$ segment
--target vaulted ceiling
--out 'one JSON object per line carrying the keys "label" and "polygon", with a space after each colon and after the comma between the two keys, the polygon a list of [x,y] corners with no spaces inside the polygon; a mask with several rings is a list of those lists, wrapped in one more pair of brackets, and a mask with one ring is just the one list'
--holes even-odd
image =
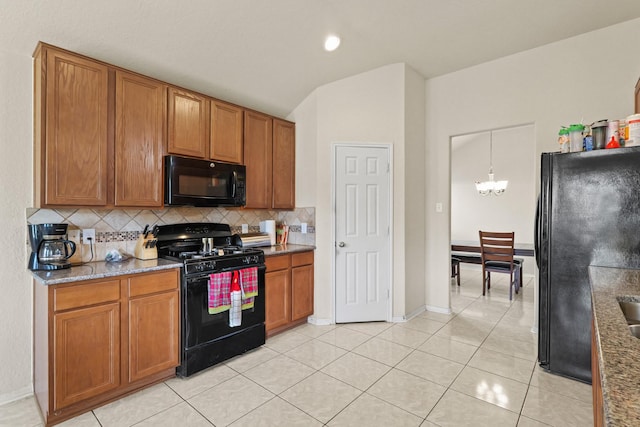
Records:
{"label": "vaulted ceiling", "polygon": [[[30,56],[39,40],[233,102],[279,116],[285,116],[316,88],[324,84],[387,64],[405,62],[427,79],[625,21],[640,17],[640,0],[267,0],[0,0],[0,50]],[[340,48],[331,54],[323,50],[323,38],[331,32],[343,39]],[[623,46],[611,46],[615,56],[620,57]]]}

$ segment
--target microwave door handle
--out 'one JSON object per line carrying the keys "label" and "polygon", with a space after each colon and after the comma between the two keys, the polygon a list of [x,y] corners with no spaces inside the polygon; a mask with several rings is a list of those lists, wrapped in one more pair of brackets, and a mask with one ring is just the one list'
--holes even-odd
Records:
{"label": "microwave door handle", "polygon": [[231,197],[234,198],[236,197],[236,190],[237,176],[237,172],[235,171],[233,171],[232,176],[232,192]]}

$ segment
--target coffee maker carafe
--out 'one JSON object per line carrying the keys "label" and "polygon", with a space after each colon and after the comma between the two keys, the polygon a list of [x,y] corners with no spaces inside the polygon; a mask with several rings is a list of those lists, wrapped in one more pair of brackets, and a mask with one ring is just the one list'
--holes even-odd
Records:
{"label": "coffee maker carafe", "polygon": [[68,260],[75,253],[76,247],[74,242],[67,240],[67,232],[68,224],[33,224],[28,226],[29,234],[29,239],[32,251],[29,261],[28,269],[33,270],[55,270],[69,268],[71,264]]}

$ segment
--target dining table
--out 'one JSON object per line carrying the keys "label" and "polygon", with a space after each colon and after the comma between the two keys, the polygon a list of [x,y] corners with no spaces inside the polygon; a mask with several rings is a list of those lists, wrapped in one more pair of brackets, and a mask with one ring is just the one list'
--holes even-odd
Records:
{"label": "dining table", "polygon": [[[481,251],[480,245],[479,241],[455,240],[451,240],[451,252],[467,252],[480,253]],[[526,243],[520,243],[514,242],[514,255],[521,256],[525,256],[534,257],[534,244]]]}

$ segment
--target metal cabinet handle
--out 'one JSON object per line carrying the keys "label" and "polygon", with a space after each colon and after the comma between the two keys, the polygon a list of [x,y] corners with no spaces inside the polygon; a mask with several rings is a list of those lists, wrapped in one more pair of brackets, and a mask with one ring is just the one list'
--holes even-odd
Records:
{"label": "metal cabinet handle", "polygon": [[338,243],[339,248],[340,247],[344,247],[345,245],[345,243],[341,241],[341,242]]}

